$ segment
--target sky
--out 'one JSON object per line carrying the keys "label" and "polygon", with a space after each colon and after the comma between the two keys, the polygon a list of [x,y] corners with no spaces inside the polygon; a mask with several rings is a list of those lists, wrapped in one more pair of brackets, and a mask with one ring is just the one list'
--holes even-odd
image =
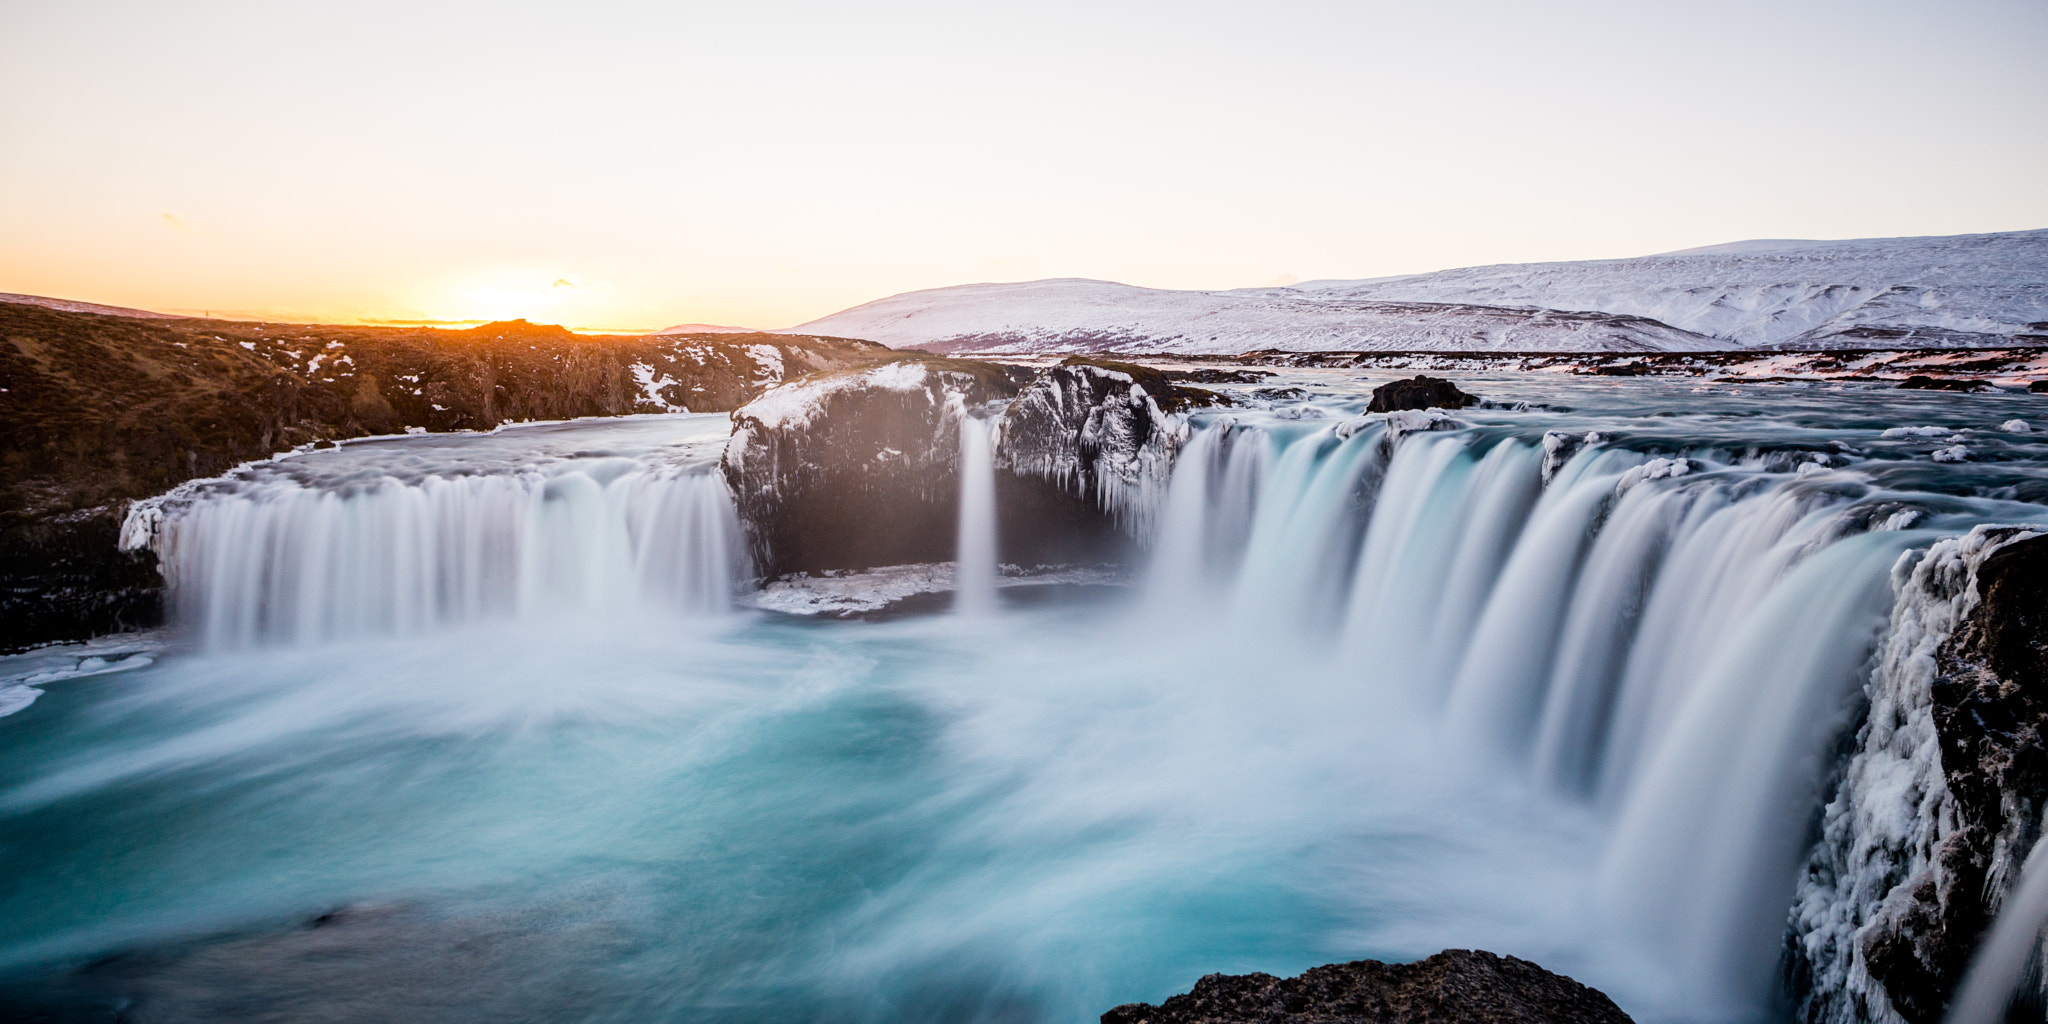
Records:
{"label": "sky", "polygon": [[779,328],[902,291],[973,282],[1085,276],[1161,288],[1232,288],[1408,273],[1475,264],[1630,256],[1748,238],[1845,238],[2048,228],[2048,3],[2035,0],[1331,2],[623,3],[0,0],[0,289],[174,312],[336,322],[470,321],[519,317],[589,329],[639,330],[687,322]]}

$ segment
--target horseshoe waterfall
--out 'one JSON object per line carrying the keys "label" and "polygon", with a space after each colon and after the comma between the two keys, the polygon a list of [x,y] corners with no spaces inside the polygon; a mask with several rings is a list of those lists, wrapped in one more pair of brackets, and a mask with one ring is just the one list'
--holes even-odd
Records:
{"label": "horseshoe waterfall", "polygon": [[1366,383],[1311,371],[1216,405],[1117,365],[1052,367],[1023,382],[938,358],[778,388],[735,414],[624,417],[357,441],[253,463],[134,507],[123,543],[156,553],[171,591],[172,627],[145,645],[0,682],[0,985],[0,1009],[79,1021],[118,1003],[155,1020],[202,1020],[261,1006],[285,1019],[620,1021],[1084,1021],[1119,1003],[1159,1000],[1211,972],[1294,974],[1316,964],[1480,948],[1524,958],[1603,990],[1638,1021],[1938,1021],[1968,983],[1982,1020],[2040,1005],[2041,803],[2027,700],[1996,617],[2040,594],[2048,449],[2019,419],[2039,397],[1496,374],[1470,383],[1485,405],[1366,414]]}

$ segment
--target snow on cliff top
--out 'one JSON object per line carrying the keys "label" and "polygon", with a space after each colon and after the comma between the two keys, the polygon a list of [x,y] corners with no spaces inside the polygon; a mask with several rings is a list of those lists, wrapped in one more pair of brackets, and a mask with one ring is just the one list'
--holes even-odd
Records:
{"label": "snow on cliff top", "polygon": [[869,388],[898,391],[920,390],[925,384],[927,373],[924,363],[906,360],[858,370],[807,377],[771,388],[732,414],[735,423],[747,417],[770,431],[808,424],[819,412],[819,399],[828,392],[843,389]]}
{"label": "snow on cliff top", "polygon": [[1035,352],[1086,350],[1236,352],[1259,348],[1475,351],[1691,350],[1745,347],[1963,347],[2048,341],[2048,230],[1977,235],[1832,241],[1752,240],[1629,259],[1487,266],[1358,281],[1317,281],[1281,288],[1178,292],[1081,279],[966,285],[906,293],[870,302],[791,329],[946,351]]}

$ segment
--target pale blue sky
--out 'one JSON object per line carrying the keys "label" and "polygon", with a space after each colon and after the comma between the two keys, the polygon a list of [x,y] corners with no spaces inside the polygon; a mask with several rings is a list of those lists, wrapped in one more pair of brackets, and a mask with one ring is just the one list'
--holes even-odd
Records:
{"label": "pale blue sky", "polygon": [[782,327],[896,291],[974,281],[1084,275],[1160,287],[1235,288],[1293,278],[1364,277],[1490,262],[1626,256],[1744,238],[1940,234],[2048,227],[2048,2],[1435,3],[564,4],[0,1],[0,289],[141,306],[325,318],[529,317],[584,326],[651,327],[684,320]]}

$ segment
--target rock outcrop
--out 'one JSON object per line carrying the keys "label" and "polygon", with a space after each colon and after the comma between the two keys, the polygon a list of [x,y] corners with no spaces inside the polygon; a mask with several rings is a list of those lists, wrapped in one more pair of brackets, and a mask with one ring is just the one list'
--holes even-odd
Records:
{"label": "rock outcrop", "polygon": [[1149,529],[1173,462],[1188,435],[1185,420],[1175,414],[1224,401],[1213,392],[1176,384],[1161,371],[1140,365],[1075,356],[1046,371],[1016,396],[1001,420],[996,453],[998,466],[1018,476],[1035,479],[1087,500],[1111,515],[1126,532],[1141,536]]}
{"label": "rock outcrop", "polygon": [[1316,967],[1295,978],[1283,979],[1262,973],[1240,976],[1208,975],[1188,993],[1171,997],[1159,1005],[1126,1004],[1101,1015],[1102,1024],[1626,1024],[1631,1020],[1603,993],[1529,962],[1482,951],[1448,950],[1411,964],[1388,964],[1370,960]]}
{"label": "rock outcrop", "polygon": [[1007,372],[993,364],[918,354],[902,355],[866,368],[816,375],[779,387],[732,413],[734,428],[722,465],[747,531],[757,569],[766,576],[950,560],[954,553],[959,487],[957,470],[961,418],[982,406],[1017,393]]}
{"label": "rock outcrop", "polygon": [[733,414],[735,429],[724,463],[759,569],[767,576],[950,560],[955,557],[960,416],[995,416],[996,505],[1001,560],[1026,567],[1119,561],[1144,529],[1187,430],[1179,411],[1219,400],[1208,391],[1176,385],[1156,369],[1130,364],[1076,358],[1043,371],[921,354],[900,354],[867,369],[814,376],[771,391]]}
{"label": "rock outcrop", "polygon": [[1811,857],[1791,916],[1787,961],[1803,1019],[1812,1022],[1941,1022],[1979,939],[2019,880],[2021,866],[2041,835],[2048,788],[2048,535],[2012,528],[1980,527],[1964,537],[1937,542],[1921,559],[1903,561],[1894,576],[1896,607],[1867,690],[1870,707],[1824,813],[1822,838]]}
{"label": "rock outcrop", "polygon": [[1478,404],[1479,399],[1462,391],[1450,380],[1424,375],[1418,375],[1410,379],[1393,382],[1373,389],[1367,412],[1388,412],[1434,408],[1461,409]]}
{"label": "rock outcrop", "polygon": [[786,377],[873,361],[887,351],[869,342],[779,335],[592,337],[517,321],[458,331],[112,316],[0,302],[0,650],[132,628],[160,618],[160,582],[148,555],[121,554],[112,543],[127,503],[308,442],[409,429],[488,429],[507,421],[645,412],[730,410]]}

